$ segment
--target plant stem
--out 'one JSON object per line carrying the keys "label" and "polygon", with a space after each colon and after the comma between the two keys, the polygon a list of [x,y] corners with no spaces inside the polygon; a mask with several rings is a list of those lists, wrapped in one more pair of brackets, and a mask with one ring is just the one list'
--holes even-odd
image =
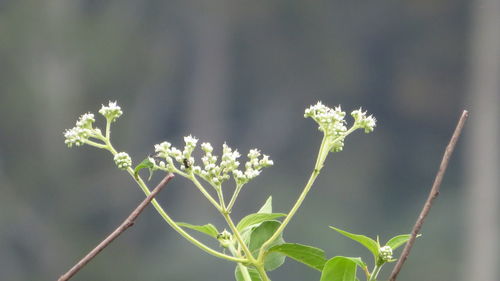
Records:
{"label": "plant stem", "polygon": [[[190,242],[202,250],[214,256],[227,260],[237,262],[248,262],[248,260],[243,258],[239,258],[227,255],[219,252],[209,247],[196,239],[189,234],[176,223],[165,211],[157,201],[156,199],[152,199],[151,203],[164,220],[177,232],[183,237]],[[129,167],[127,171],[136,182],[142,190],[147,197],[151,192],[147,186],[142,179],[138,176],[136,177],[133,169]],[[114,155],[118,154],[112,145],[108,138],[106,141],[106,149],[110,151]]]}
{"label": "plant stem", "polygon": [[230,201],[227,207],[228,212],[231,212],[232,208],[243,185],[241,184],[237,184],[237,185]]}
{"label": "plant stem", "polygon": [[188,177],[195,185],[200,191],[207,199],[217,210],[222,211],[222,207],[221,206],[207,191],[203,186],[192,173]]}
{"label": "plant stem", "polygon": [[271,281],[266,272],[264,268],[263,264],[259,265],[256,265],[256,268],[262,280],[263,281]]}
{"label": "plant stem", "polygon": [[319,150],[315,167],[307,183],[299,197],[286,217],[279,227],[275,232],[261,247],[259,252],[258,261],[263,263],[264,255],[265,251],[270,244],[280,235],[289,222],[293,217],[303,202],[305,198],[312,186],[315,180],[319,174],[322,167],[327,154],[329,150],[326,150],[326,154],[324,151],[327,145],[327,136],[324,136]]}
{"label": "plant stem", "polygon": [[246,259],[251,263],[255,264],[257,262],[250,251],[246,244],[244,242],[239,232],[227,211],[224,211],[220,213],[222,214],[229,226],[231,230],[234,234],[241,248],[245,254],[246,255]]}
{"label": "plant stem", "polygon": [[378,276],[378,274],[379,274],[382,267],[382,265],[375,265],[375,266],[372,272],[368,281],[375,281]]}
{"label": "plant stem", "polygon": [[275,232],[261,247],[259,252],[258,261],[262,262],[264,258],[265,251],[269,246],[283,231],[300,207],[311,188],[320,172],[323,167],[325,161],[331,148],[330,146],[335,143],[339,140],[346,137],[360,127],[353,126],[342,135],[332,140],[328,137],[330,136],[324,135],[318,153],[314,169],[309,179],[302,192],[290,211],[287,215],[284,220],[280,226]]}
{"label": "plant stem", "polygon": [[[252,281],[251,277],[248,271],[248,268],[241,263],[237,263],[237,267],[239,268],[242,275],[245,281]],[[233,256],[240,256],[238,251],[233,247],[235,246],[231,244],[228,248],[230,252],[231,252]]]}

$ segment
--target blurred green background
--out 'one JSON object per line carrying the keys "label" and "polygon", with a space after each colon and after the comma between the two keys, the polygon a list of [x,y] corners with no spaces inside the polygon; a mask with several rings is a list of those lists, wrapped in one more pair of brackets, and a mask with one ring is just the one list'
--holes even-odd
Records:
{"label": "blurred green background", "polygon": [[[391,235],[409,232],[427,195],[445,147],[462,109],[471,109],[471,117],[444,181],[441,194],[399,279],[409,281],[432,280],[499,280],[498,211],[498,116],[498,81],[500,77],[499,0],[437,0],[409,1],[246,1],[234,0],[192,1],[0,0],[0,280],[54,280],[113,230],[144,197],[131,178],[116,168],[109,153],[88,147],[66,148],[62,135],[84,111],[97,112],[101,104],[117,100],[125,113],[113,127],[114,146],[130,153],[137,164],[163,139],[182,147],[182,136],[192,134],[219,147],[224,141],[243,152],[256,146],[276,162],[243,190],[232,216],[237,219],[258,209],[268,196],[273,194],[275,211],[288,212],[312,169],[321,136],[314,121],[303,119],[303,109],[319,100],[331,106],[339,104],[348,111],[362,106],[378,118],[378,127],[370,136],[359,132],[349,137],[343,152],[331,155],[316,184],[299,213],[286,230],[284,239],[325,248],[329,257],[338,255],[370,257],[366,250],[328,229],[329,225],[387,240]],[[150,207],[135,225],[88,265],[72,280],[233,280],[234,265],[205,254],[176,235]],[[158,198],[175,219],[198,224],[211,222],[224,229],[223,222],[192,186],[178,176]],[[284,266],[269,274],[273,280],[319,280],[319,273],[289,260]],[[380,278],[386,278],[392,265],[387,267]],[[152,186],[162,178],[157,174],[151,181]]]}

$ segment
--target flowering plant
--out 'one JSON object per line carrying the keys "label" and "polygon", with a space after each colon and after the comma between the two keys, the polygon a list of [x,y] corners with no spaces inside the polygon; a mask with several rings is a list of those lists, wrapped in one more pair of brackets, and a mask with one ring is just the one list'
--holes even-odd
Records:
{"label": "flowering plant", "polygon": [[[345,119],[346,113],[340,106],[331,108],[319,102],[305,110],[304,117],[314,119],[323,135],[314,169],[302,192],[288,213],[274,213],[271,196],[258,211],[246,216],[235,224],[230,214],[242,188],[261,173],[263,169],[274,164],[267,154],[263,154],[257,149],[251,149],[247,154],[247,159],[243,166],[240,164],[241,153],[224,143],[222,147],[222,155],[217,155],[212,145],[206,141],[200,145],[203,156],[197,160],[192,154],[198,147],[199,140],[191,135],[184,137],[184,147],[180,150],[167,141],[154,145],[154,153],[134,167],[132,159],[127,153],[116,150],[111,142],[111,125],[123,114],[116,102],[110,102],[98,111],[107,120],[104,131],[94,126],[95,120],[93,113],[85,113],[79,118],[74,127],[64,132],[65,143],[70,147],[84,144],[110,151],[118,168],[127,172],[147,196],[151,195],[150,189],[138,173],[143,169],[149,169],[150,173],[160,171],[178,175],[191,181],[194,185],[217,210],[226,221],[228,229],[220,230],[212,224],[198,225],[175,221],[156,200],[152,199],[151,203],[164,220],[183,237],[202,250],[216,257],[236,263],[235,275],[236,281],[269,281],[268,272],[280,267],[287,256],[321,272],[320,281],[351,281],[360,280],[356,277],[357,267],[361,268],[368,281],[375,281],[384,263],[394,262],[393,251],[408,241],[411,235],[399,235],[392,238],[383,246],[377,241],[362,235],[354,234],[332,227],[332,229],[366,247],[373,255],[373,270],[369,270],[367,265],[361,258],[338,256],[328,259],[324,251],[315,247],[294,243],[286,243],[283,238],[283,232],[300,207],[323,167],[328,154],[342,151],[347,136],[359,129],[367,133],[372,132],[376,125],[376,119],[361,109],[352,111],[353,123],[349,128]],[[219,241],[221,248],[227,249],[228,253],[211,248],[192,236],[188,231],[198,231]],[[224,186],[232,179],[235,186],[229,200],[224,199],[228,192]]]}

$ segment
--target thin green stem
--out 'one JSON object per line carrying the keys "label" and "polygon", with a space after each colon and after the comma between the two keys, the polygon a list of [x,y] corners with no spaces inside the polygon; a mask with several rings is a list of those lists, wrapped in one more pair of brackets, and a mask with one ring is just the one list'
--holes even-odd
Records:
{"label": "thin green stem", "polygon": [[200,191],[215,208],[221,212],[222,211],[222,207],[221,206],[207,191],[200,182],[199,182],[194,174],[190,174],[188,177],[195,185]]}
{"label": "thin green stem", "polygon": [[260,265],[256,266],[256,268],[262,280],[263,281],[271,281],[267,274],[263,265]]}
{"label": "thin green stem", "polygon": [[379,274],[382,267],[382,265],[375,265],[375,266],[371,274],[370,275],[370,279],[369,277],[368,281],[375,281],[378,276],[378,274]]}
{"label": "thin green stem", "polygon": [[231,211],[233,206],[239,194],[240,190],[241,190],[243,185],[241,184],[237,184],[235,190],[227,207],[227,209],[230,213]]}
{"label": "thin green stem", "polygon": [[305,198],[312,186],[315,180],[319,174],[321,169],[323,165],[324,160],[328,151],[324,152],[327,145],[328,144],[326,135],[324,136],[319,150],[317,160],[313,171],[307,183],[299,197],[286,217],[279,227],[271,237],[264,243],[262,245],[259,252],[258,261],[263,262],[265,251],[274,240],[277,239],[282,232],[293,217],[303,202]]}
{"label": "thin green stem", "polygon": [[226,211],[221,211],[222,216],[224,217],[228,225],[235,236],[240,246],[249,262],[255,264],[257,261],[253,256],[246,244],[244,242],[242,237],[231,218],[228,212]]}
{"label": "thin green stem", "polygon": [[97,148],[104,149],[108,149],[108,146],[104,144],[102,144],[86,139],[84,142],[89,145],[93,146]]}
{"label": "thin green stem", "polygon": [[111,134],[110,130],[111,124],[111,120],[108,118],[106,118],[106,122],[105,137],[108,140],[112,139],[111,138]]}
{"label": "thin green stem", "polygon": [[[244,280],[247,281],[252,281],[252,280],[247,267],[241,263],[237,263],[237,267],[239,268]],[[238,257],[240,257],[240,253],[233,247],[235,246],[231,244],[228,248],[232,255]]]}
{"label": "thin green stem", "polygon": [[290,211],[287,215],[282,223],[272,236],[264,243],[262,245],[259,252],[258,261],[261,262],[264,260],[265,251],[275,239],[277,239],[282,232],[298,210],[306,197],[311,188],[320,172],[329,153],[332,145],[341,139],[346,137],[359,127],[353,126],[343,135],[336,138],[332,140],[325,134],[323,138],[318,153],[317,158],[314,169],[311,175],[302,192]]}

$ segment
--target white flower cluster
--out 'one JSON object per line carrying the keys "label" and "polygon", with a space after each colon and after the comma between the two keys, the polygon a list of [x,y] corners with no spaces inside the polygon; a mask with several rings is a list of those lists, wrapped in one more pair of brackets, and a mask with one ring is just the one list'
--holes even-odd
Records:
{"label": "white flower cluster", "polygon": [[[346,114],[339,105],[333,109],[324,105],[320,102],[311,106],[305,110],[304,118],[310,117],[318,123],[319,127],[318,129],[323,132],[329,138],[330,144],[330,150],[333,152],[337,152],[343,150],[345,136],[352,131],[347,129],[345,120],[344,119]],[[358,110],[354,110],[351,114],[354,119],[354,123],[353,128],[356,129],[360,128],[364,129],[366,133],[372,132],[376,124],[376,119],[371,115],[366,117],[366,113],[360,109]]]}
{"label": "white flower cluster", "polygon": [[379,256],[382,261],[387,262],[391,261],[394,258],[392,257],[393,253],[392,248],[389,246],[384,246],[379,249]]}
{"label": "white flower cluster", "polygon": [[314,120],[319,124],[319,130],[324,132],[325,134],[333,136],[340,136],[344,134],[347,130],[344,118],[346,114],[341,108],[342,107],[338,106],[333,109],[328,107],[324,105],[320,101],[315,105],[311,106],[305,110],[304,118],[310,117]]}
{"label": "white flower cluster", "polygon": [[219,162],[217,156],[213,155],[213,146],[209,143],[201,143],[201,149],[205,152],[201,159],[203,167],[195,165],[194,157],[191,156],[199,140],[191,136],[186,136],[184,140],[186,144],[183,151],[176,148],[167,142],[155,145],[156,156],[165,159],[165,161],[160,161],[158,165],[161,169],[173,172],[175,170],[174,159],[179,165],[182,170],[191,171],[213,185],[218,186],[229,179],[231,173],[237,184],[242,185],[246,183],[250,180],[259,175],[262,168],[273,165],[273,161],[269,159],[269,156],[264,155],[259,159],[261,155],[258,150],[252,149],[248,155],[249,160],[245,165],[245,171],[238,170],[240,163],[238,160],[241,156],[237,150],[234,150],[225,143],[223,145],[223,152]]}
{"label": "white flower cluster", "polygon": [[119,169],[125,170],[130,167],[132,166],[132,161],[130,156],[125,152],[119,152],[114,156],[114,160]]}
{"label": "white flower cluster", "polygon": [[109,101],[109,102],[108,106],[102,105],[101,110],[100,108],[99,113],[105,117],[111,122],[117,121],[115,120],[123,114],[123,113],[120,107],[121,106],[118,106],[116,101],[114,102]]}
{"label": "white flower cluster", "polygon": [[73,145],[78,146],[82,145],[91,135],[93,130],[92,126],[95,121],[93,113],[86,113],[79,117],[76,123],[76,126],[70,129],[68,129],[64,132],[65,142],[68,146],[68,147],[72,147]]}
{"label": "white flower cluster", "polygon": [[365,133],[369,133],[373,131],[375,126],[376,126],[376,119],[372,115],[366,116],[366,110],[364,113],[360,107],[360,109],[352,111],[352,113],[351,114],[355,121],[355,126],[364,129]]}

